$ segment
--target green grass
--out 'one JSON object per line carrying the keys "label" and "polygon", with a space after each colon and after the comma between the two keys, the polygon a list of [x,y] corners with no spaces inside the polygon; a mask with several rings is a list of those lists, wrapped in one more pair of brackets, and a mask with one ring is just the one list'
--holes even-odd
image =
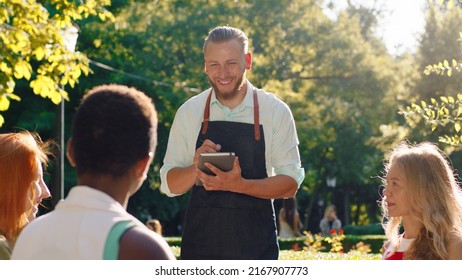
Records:
{"label": "green grass", "polygon": [[[363,254],[356,251],[351,251],[347,253],[341,253],[319,252],[314,253],[307,251],[281,250],[279,256],[279,260],[380,260],[381,256],[380,254]],[[176,246],[172,246],[171,248],[176,258],[180,260],[180,247]]]}
{"label": "green grass", "polygon": [[351,251],[347,253],[341,253],[319,252],[300,251],[286,250],[281,250],[279,256],[279,260],[381,260],[381,254],[363,254],[355,251]]}
{"label": "green grass", "polygon": [[[316,234],[306,233],[304,237],[290,238],[278,238],[280,250],[279,259],[282,260],[381,260],[381,249],[383,244],[386,239],[385,235],[351,235],[335,234],[327,237]],[[175,256],[180,259],[181,237],[165,237]]]}
{"label": "green grass", "polygon": [[[355,245],[359,242],[363,242],[365,244],[370,245],[371,253],[379,253],[386,238],[384,235],[345,235],[345,238],[341,241],[345,252],[347,252]],[[298,243],[299,248],[303,248],[306,237],[297,237],[295,238],[278,238],[280,250],[290,250],[295,243]],[[171,247],[177,246],[180,247],[181,245],[181,237],[164,237],[165,239]],[[322,244],[327,247],[325,251],[329,251],[330,245],[326,243]]]}

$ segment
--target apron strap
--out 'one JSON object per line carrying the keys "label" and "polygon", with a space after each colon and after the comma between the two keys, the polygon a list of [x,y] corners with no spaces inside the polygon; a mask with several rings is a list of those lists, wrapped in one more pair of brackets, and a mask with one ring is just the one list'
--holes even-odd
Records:
{"label": "apron strap", "polygon": [[202,131],[201,133],[204,135],[206,133],[208,126],[209,119],[210,113],[210,104],[212,92],[212,89],[211,89],[207,99],[205,108],[204,113],[204,117]]}
{"label": "apron strap", "polygon": [[254,129],[255,139],[256,141],[260,141],[261,137],[260,135],[259,120],[259,106],[257,94],[257,93],[254,87],[253,93],[254,109]]}
{"label": "apron strap", "polygon": [[[260,141],[261,137],[259,125],[259,106],[257,94],[255,87],[253,91],[254,113],[254,129],[255,139],[256,141]],[[206,107],[205,105],[203,124],[201,134],[205,134],[207,130],[210,116],[210,106],[212,91],[212,89],[211,89],[206,102]]]}

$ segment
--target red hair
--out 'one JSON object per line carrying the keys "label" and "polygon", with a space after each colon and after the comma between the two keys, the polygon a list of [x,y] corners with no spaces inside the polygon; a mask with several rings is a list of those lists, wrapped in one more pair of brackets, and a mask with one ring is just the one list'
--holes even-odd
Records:
{"label": "red hair", "polygon": [[38,172],[37,159],[45,166],[48,162],[48,143],[43,143],[38,135],[25,131],[24,132],[0,134],[0,225],[0,229],[3,233],[10,243],[14,243],[19,233],[28,222],[28,218],[29,214],[26,210],[26,201],[28,197],[31,201],[35,195],[33,185]]}

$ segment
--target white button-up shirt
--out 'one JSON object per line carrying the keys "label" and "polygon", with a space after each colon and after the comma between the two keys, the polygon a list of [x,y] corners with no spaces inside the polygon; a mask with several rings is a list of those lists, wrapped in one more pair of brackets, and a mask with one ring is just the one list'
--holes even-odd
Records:
{"label": "white button-up shirt", "polygon": [[[261,89],[257,89],[260,114],[260,123],[263,127],[266,150],[265,149],[266,169],[269,177],[276,175],[287,175],[295,179],[299,187],[304,178],[305,173],[301,165],[298,147],[299,143],[293,116],[288,106],[274,95]],[[169,196],[175,196],[176,194],[171,193],[167,181],[167,172],[174,167],[186,167],[192,165],[196,149],[196,143],[200,130],[207,98],[210,93],[209,89],[187,100],[178,110],[171,128],[164,163],[160,170],[161,180],[161,191]],[[247,93],[241,104],[232,110],[222,104],[217,100],[214,91],[212,94],[210,108],[210,121],[229,121],[254,124],[253,85],[247,80]]]}

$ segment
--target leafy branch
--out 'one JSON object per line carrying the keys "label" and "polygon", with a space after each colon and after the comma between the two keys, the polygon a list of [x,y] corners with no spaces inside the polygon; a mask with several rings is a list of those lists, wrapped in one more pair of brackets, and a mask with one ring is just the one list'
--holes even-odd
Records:
{"label": "leafy branch", "polygon": [[420,102],[420,104],[414,103],[406,107],[406,110],[401,110],[400,113],[404,115],[409,121],[415,115],[423,118],[426,122],[430,124],[433,132],[438,126],[444,127],[448,125],[452,125],[455,131],[455,135],[445,135],[439,137],[439,141],[456,146],[460,146],[462,143],[462,135],[459,134],[462,128],[462,93],[458,93],[456,98],[449,96],[448,97],[444,96],[439,97],[439,102],[436,98],[431,98],[430,103],[423,101]]}
{"label": "leafy branch", "polygon": [[[16,81],[23,79],[28,81],[35,94],[49,99],[55,104],[59,104],[63,99],[68,101],[68,93],[64,88],[67,84],[73,88],[82,74],[88,75],[91,71],[87,57],[83,54],[70,49],[66,42],[66,31],[73,26],[74,22],[93,16],[97,16],[102,20],[113,20],[113,15],[104,8],[111,4],[110,0],[71,1],[61,0],[53,0],[37,2],[33,1],[7,0],[0,0],[0,43],[1,47],[0,52],[0,112],[8,110],[11,100],[20,101],[20,94],[15,93]],[[0,113],[0,127],[4,122],[4,118]],[[52,14],[49,10],[54,10]]]}

